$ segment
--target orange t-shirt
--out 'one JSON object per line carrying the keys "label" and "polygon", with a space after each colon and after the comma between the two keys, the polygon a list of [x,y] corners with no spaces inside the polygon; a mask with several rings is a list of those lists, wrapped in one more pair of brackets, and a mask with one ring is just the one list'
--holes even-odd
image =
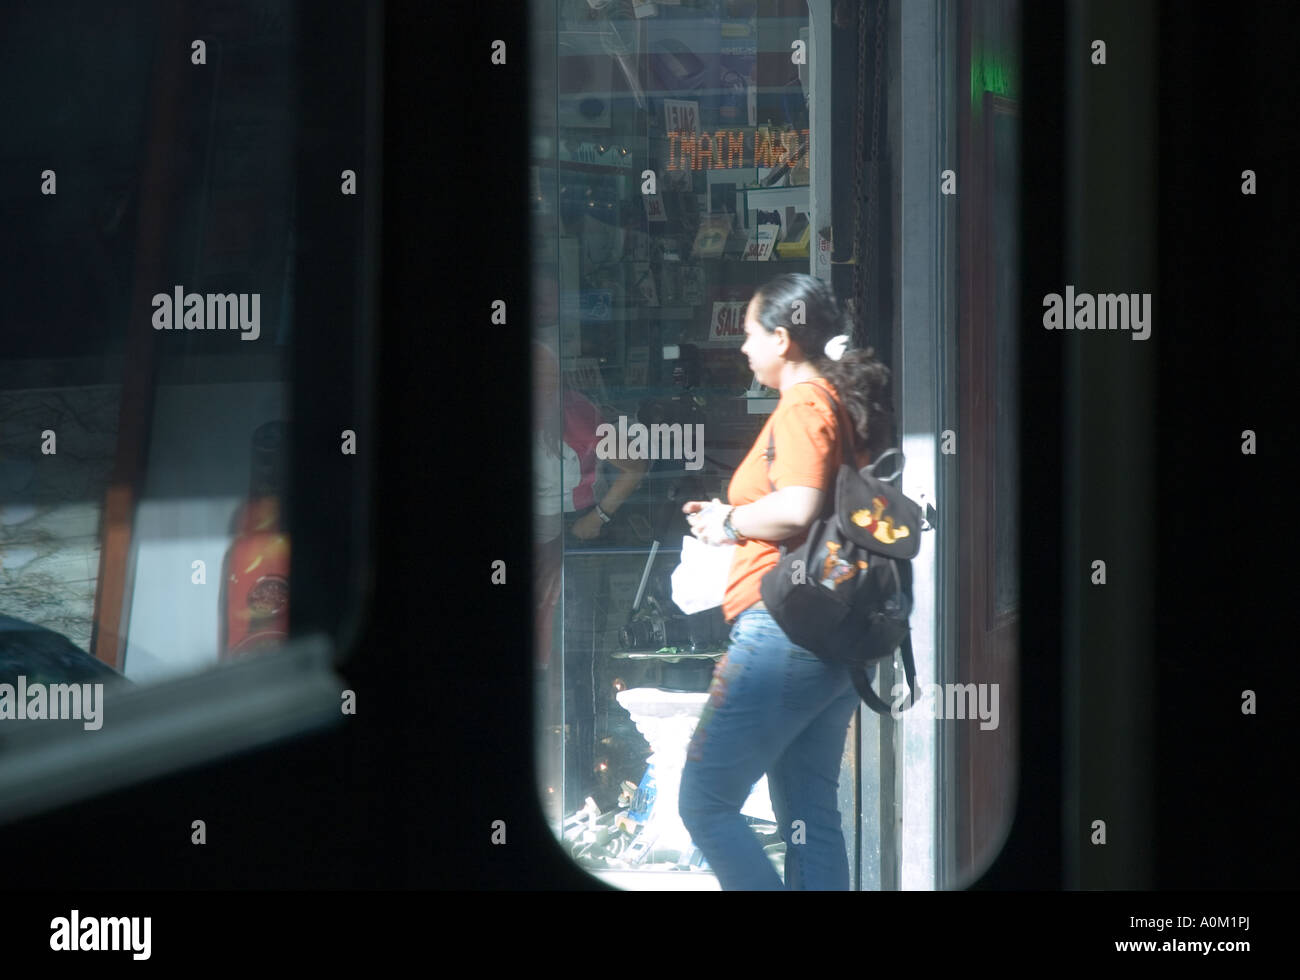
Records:
{"label": "orange t-shirt", "polygon": [[[841,462],[840,429],[850,421],[838,391],[822,377],[815,381],[838,399],[843,423],[837,421],[835,408],[824,393],[807,381],[793,385],[781,394],[780,400],[746,457],[736,469],[728,488],[728,503],[737,506],[753,502],[777,489],[793,486],[811,487],[830,493]],[[722,606],[723,616],[728,623],[761,598],[760,583],[763,576],[780,562],[780,543],[749,539],[735,548]],[[769,470],[763,454],[767,451],[769,432],[775,430],[775,457]],[[869,462],[869,454],[864,450],[857,452],[855,464],[860,468]],[[795,547],[802,542],[804,531],[786,540],[787,547]]]}

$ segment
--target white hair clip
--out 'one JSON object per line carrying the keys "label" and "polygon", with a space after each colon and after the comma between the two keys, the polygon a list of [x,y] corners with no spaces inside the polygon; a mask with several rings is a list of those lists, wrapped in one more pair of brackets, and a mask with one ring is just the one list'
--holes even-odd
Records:
{"label": "white hair clip", "polygon": [[846,335],[838,335],[830,339],[825,345],[824,350],[826,356],[833,360],[840,360],[848,345],[850,338]]}

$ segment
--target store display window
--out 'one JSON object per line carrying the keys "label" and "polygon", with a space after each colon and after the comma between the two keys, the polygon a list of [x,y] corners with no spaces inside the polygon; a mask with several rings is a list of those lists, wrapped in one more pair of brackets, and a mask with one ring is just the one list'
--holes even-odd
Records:
{"label": "store display window", "polygon": [[[624,888],[711,888],[717,876],[677,813],[687,753],[723,683],[732,627],[717,606],[684,604],[673,577],[692,538],[682,503],[726,498],[732,475],[781,401],[742,355],[748,303],[763,286],[789,274],[832,296],[850,349],[878,359],[893,379],[880,409],[905,464],[892,479],[926,517],[912,568],[909,633],[922,690],[907,715],[857,710],[848,724],[836,793],[852,889],[959,888],[994,860],[1011,824],[1017,780],[1019,387],[1019,7],[1015,0],[969,0],[960,4],[880,0],[536,0],[529,5],[530,109],[528,199],[531,207],[536,795],[559,848],[593,876]],[[766,776],[756,782],[738,815],[790,888],[789,827],[778,827]],[[880,690],[897,705],[907,666],[882,658]]]}
{"label": "store display window", "polygon": [[[671,577],[688,530],[680,503],[724,495],[726,482],[776,403],[778,393],[757,383],[742,354],[744,310],[759,283],[787,271],[829,276],[829,242],[816,233],[830,218],[818,212],[813,180],[819,143],[813,130],[817,98],[809,53],[815,46],[806,2],[603,3],[582,0],[533,6],[534,92],[529,180],[532,206],[535,526],[539,793],[555,835],[582,866],[595,871],[708,871],[676,814],[675,796],[687,739],[706,702],[713,670],[726,649],[729,630],[719,608],[689,615],[673,602]],[[762,784],[744,811],[780,863],[782,847]]]}

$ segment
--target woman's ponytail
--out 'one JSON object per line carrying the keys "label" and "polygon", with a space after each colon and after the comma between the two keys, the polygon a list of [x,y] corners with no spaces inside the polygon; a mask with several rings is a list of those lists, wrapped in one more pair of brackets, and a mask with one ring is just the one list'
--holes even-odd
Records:
{"label": "woman's ponytail", "polygon": [[868,451],[873,460],[893,444],[894,413],[890,370],[875,356],[873,348],[850,349],[854,332],[853,316],[824,281],[805,274],[785,274],[774,279],[759,289],[755,313],[760,324],[769,332],[784,326],[808,359],[840,393],[854,427],[857,446]]}

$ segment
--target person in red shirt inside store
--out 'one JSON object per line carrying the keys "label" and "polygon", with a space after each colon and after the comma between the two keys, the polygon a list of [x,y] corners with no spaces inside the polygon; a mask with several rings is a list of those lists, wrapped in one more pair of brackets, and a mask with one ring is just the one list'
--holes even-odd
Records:
{"label": "person in red shirt inside store", "polygon": [[[844,666],[825,662],[787,637],[760,601],[760,581],[780,560],[780,543],[795,548],[820,511],[840,466],[842,441],[847,439],[860,468],[890,445],[893,421],[889,371],[870,350],[843,351],[852,328],[827,284],[808,275],[782,275],[762,287],[747,306],[743,353],[759,382],[780,391],[779,403],[730,481],[727,502],[690,501],[683,506],[694,535],[705,544],[737,543],[721,608],[732,629],[728,651],[718,663],[703,713],[690,743],[680,786],[679,814],[724,889],[848,890],[850,877],[837,795],[846,731],[860,699]],[[766,772],[773,811],[786,846],[784,883],[740,812],[753,787]],[[770,431],[776,439],[770,470],[765,455]]]}
{"label": "person in red shirt inside store", "polygon": [[[648,460],[598,456],[599,428],[605,421],[594,399],[566,382],[553,348],[535,336],[531,348],[533,381],[533,508],[536,668],[543,695],[540,715],[544,747],[541,789],[549,817],[558,827],[562,799],[580,799],[593,790],[597,714],[594,665],[602,623],[599,594],[607,590],[608,564],[578,561],[565,568],[566,550],[598,547],[619,512],[649,471]],[[534,283],[537,336],[558,331],[558,296],[554,280],[538,276]],[[555,658],[555,612],[565,591],[569,594],[563,605],[563,666]],[[566,752],[563,730],[571,731]]]}
{"label": "person in red shirt inside store", "polygon": [[552,350],[536,339],[532,346],[535,402],[534,451],[534,545],[535,553],[537,666],[543,668],[549,664],[554,611],[559,599],[565,533],[578,543],[597,540],[648,471],[647,460],[611,458],[603,460],[619,473],[611,484],[603,479],[596,450],[600,439],[598,428],[604,421],[597,406],[577,389],[562,385],[560,366]]}

